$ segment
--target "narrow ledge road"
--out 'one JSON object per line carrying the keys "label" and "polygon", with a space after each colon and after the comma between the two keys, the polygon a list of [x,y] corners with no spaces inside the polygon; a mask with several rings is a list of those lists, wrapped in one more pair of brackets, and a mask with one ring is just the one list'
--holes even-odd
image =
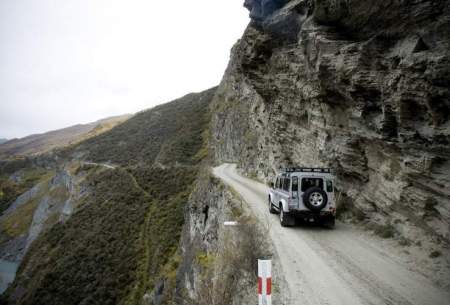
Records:
{"label": "narrow ledge road", "polygon": [[239,193],[259,220],[270,225],[270,238],[278,255],[283,274],[288,286],[288,295],[289,305],[355,305],[364,304],[379,305],[384,304],[391,305],[450,305],[450,293],[436,286],[428,279],[422,275],[412,271],[402,262],[380,246],[368,241],[360,232],[356,232],[349,226],[338,222],[335,230],[329,230],[317,227],[298,227],[284,228],[280,226],[277,215],[272,215],[268,213],[267,199],[268,189],[265,185],[242,176],[238,173],[234,164],[224,164],[213,169],[213,174]]}

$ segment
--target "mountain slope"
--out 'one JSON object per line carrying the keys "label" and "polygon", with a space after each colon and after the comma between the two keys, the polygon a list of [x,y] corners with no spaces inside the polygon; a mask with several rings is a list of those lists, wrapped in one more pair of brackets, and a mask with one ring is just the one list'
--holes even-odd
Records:
{"label": "mountain slope", "polygon": [[1,138],[0,140],[0,144],[2,144],[8,141],[9,140],[5,138]]}
{"label": "mountain slope", "polygon": [[74,144],[83,140],[97,135],[102,133],[127,120],[132,115],[124,115],[107,118],[88,124],[81,124],[41,134],[31,135],[23,138],[10,140],[4,143],[0,143],[0,159],[5,159],[16,156],[27,156],[41,154],[49,151],[53,149],[63,147],[67,145]]}
{"label": "mountain slope", "polygon": [[[204,148],[207,139],[204,135],[209,125],[209,104],[215,92],[215,88],[201,93],[194,94],[140,113],[122,124],[101,135],[37,160],[47,166],[54,164],[56,175],[65,175],[65,179],[51,179],[50,191],[36,199],[32,196],[19,207],[35,201],[33,221],[28,234],[32,234],[36,218],[45,225],[28,249],[18,271],[17,278],[4,297],[7,304],[137,304],[154,289],[161,277],[167,278],[176,267],[176,253],[184,220],[183,212],[199,168],[199,163],[206,155]],[[51,196],[52,205],[62,208],[49,212],[46,198]],[[14,202],[6,216],[14,215]],[[115,166],[104,166],[101,162],[109,162]],[[62,194],[58,202],[56,194]]]}
{"label": "mountain slope", "polygon": [[202,134],[206,122],[208,118],[205,114],[205,108],[216,89],[212,89],[199,94],[190,94],[180,99],[137,114],[130,120],[110,131],[82,143],[73,150],[69,149],[71,155],[95,162],[108,162],[121,165],[159,162],[163,163],[184,162],[191,163],[194,155],[202,145],[203,141]]}

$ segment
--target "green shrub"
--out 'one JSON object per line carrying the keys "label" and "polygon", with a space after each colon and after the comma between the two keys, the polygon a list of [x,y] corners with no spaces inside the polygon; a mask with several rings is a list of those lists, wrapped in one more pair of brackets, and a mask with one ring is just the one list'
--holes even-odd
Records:
{"label": "green shrub", "polygon": [[150,205],[150,198],[136,186],[129,174],[122,170],[102,171],[87,178],[87,186],[92,192],[88,197],[84,206],[65,223],[59,223],[38,238],[26,256],[19,270],[18,277],[10,291],[26,287],[26,292],[14,303],[22,304],[117,304],[126,297],[129,287],[135,280],[135,274],[142,250],[142,245],[138,243],[138,238],[145,214]]}
{"label": "green shrub", "polygon": [[432,251],[429,255],[430,258],[436,258],[441,256],[443,254],[438,250],[434,250],[436,251]]}
{"label": "green shrub", "polygon": [[411,241],[408,239],[403,237],[398,240],[400,241],[398,241],[401,246],[409,246],[411,245]]}
{"label": "green shrub", "polygon": [[395,233],[395,229],[392,225],[388,224],[386,225],[377,225],[375,229],[375,234],[376,234],[383,238],[390,238],[394,237]]}

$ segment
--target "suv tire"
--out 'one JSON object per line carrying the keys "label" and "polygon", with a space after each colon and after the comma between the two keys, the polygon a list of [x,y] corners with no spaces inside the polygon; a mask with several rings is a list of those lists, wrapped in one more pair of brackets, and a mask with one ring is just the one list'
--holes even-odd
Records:
{"label": "suv tire", "polygon": [[321,210],[327,205],[328,199],[327,194],[320,188],[316,187],[312,187],[312,188],[307,189],[305,193],[303,195],[303,202],[307,208],[308,208],[312,211],[313,211],[317,212]]}
{"label": "suv tire", "polygon": [[280,204],[280,214],[279,212],[280,219],[280,223],[282,227],[287,227],[291,225],[291,219],[290,215],[286,214],[283,210],[282,206]]}
{"label": "suv tire", "polygon": [[270,195],[268,198],[269,211],[271,214],[275,214],[277,211],[274,207],[273,203],[271,201]]}

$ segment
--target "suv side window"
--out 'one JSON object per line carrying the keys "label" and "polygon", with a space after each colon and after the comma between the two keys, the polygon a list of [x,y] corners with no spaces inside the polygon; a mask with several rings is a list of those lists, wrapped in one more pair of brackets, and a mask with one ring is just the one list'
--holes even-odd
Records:
{"label": "suv side window", "polygon": [[290,184],[290,180],[289,178],[285,178],[283,182],[283,190],[285,191],[289,191]]}
{"label": "suv side window", "polygon": [[331,180],[326,180],[326,188],[327,192],[333,192],[333,184]]}
{"label": "suv side window", "polygon": [[308,189],[312,187],[318,187],[323,190],[323,179],[321,178],[302,178],[302,180],[301,191],[304,192]]}
{"label": "suv side window", "polygon": [[298,182],[299,184],[299,178],[297,176],[293,176],[292,179],[292,194],[293,198],[297,198],[298,194],[299,187]]}
{"label": "suv side window", "polygon": [[292,176],[292,191],[294,192],[298,192],[298,177],[294,176],[293,178]]}

